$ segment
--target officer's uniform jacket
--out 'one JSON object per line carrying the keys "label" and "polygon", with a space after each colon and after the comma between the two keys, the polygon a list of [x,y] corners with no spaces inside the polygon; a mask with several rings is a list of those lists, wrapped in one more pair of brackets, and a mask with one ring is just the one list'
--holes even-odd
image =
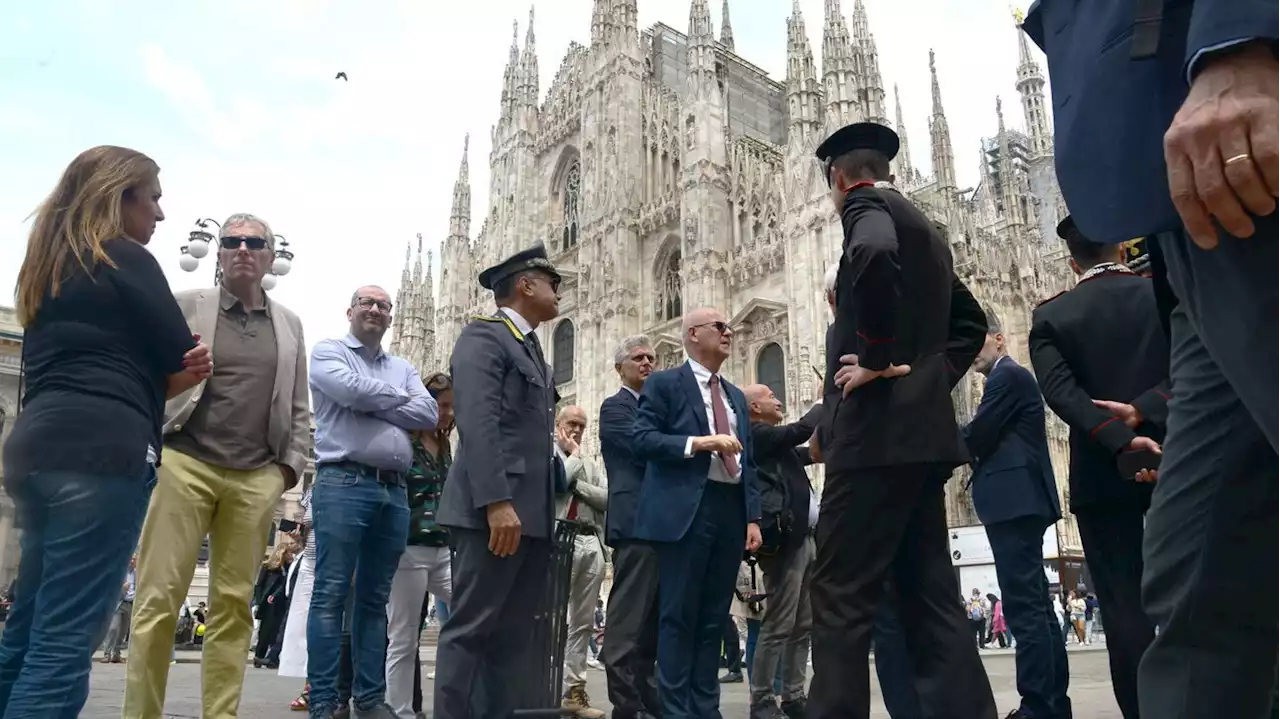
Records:
{"label": "officer's uniform jacket", "polygon": [[520,520],[524,537],[549,538],[553,530],[555,464],[552,438],[556,395],[548,365],[539,360],[526,334],[527,323],[508,309],[489,316],[477,316],[461,331],[450,360],[458,441],[453,464],[442,494],[437,521],[443,526],[488,530],[485,507],[496,502],[511,501]]}
{"label": "officer's uniform jacket", "polygon": [[912,366],[908,375],[892,379],[876,379],[842,397],[832,382],[822,404],[830,409],[822,436],[829,438],[822,448],[828,471],[927,463],[954,468],[970,459],[959,432],[950,393],[982,347],[987,327],[983,310],[953,271],[951,251],[937,228],[917,207],[895,190],[866,183],[849,190],[843,210],[844,245],[836,285],[836,316],[828,339],[829,379],[841,354],[856,354],[867,369],[880,370],[891,364]]}
{"label": "officer's uniform jacket", "polygon": [[[1033,368],[1047,405],[1070,426],[1070,502],[1073,512],[1092,506],[1148,506],[1153,486],[1119,476],[1115,457],[1139,434],[1162,442],[1168,401],[1169,344],[1159,324],[1157,305],[1151,280],[1129,272],[1114,270],[1089,274],[1072,289],[1046,300],[1034,310],[1028,341]],[[1134,430],[1092,403],[1094,399],[1122,402],[1138,407],[1145,420]]]}

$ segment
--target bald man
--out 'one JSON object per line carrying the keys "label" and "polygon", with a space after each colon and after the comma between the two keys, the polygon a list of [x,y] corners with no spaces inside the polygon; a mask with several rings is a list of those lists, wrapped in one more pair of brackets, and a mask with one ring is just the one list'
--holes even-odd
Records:
{"label": "bald man", "polygon": [[586,665],[589,641],[593,630],[594,611],[598,601],[605,568],[605,557],[602,540],[605,513],[608,505],[608,489],[606,479],[593,462],[582,456],[581,445],[587,426],[587,415],[581,407],[570,405],[560,409],[555,426],[556,454],[563,463],[568,487],[566,492],[557,498],[556,511],[557,518],[577,523],[577,534],[572,561],[564,668],[564,693],[562,707],[585,719],[599,719],[605,716],[604,712],[591,706],[586,690]]}
{"label": "bald man", "polygon": [[[799,447],[808,440],[822,419],[822,404],[815,404],[798,422],[783,424],[784,407],[771,388],[761,383],[745,387],[761,497],[762,546],[758,555],[767,600],[751,665],[751,717],[776,717],[780,698],[782,711],[788,716],[801,715],[806,702],[805,683],[812,616],[809,597],[811,568],[815,553],[812,530],[817,520],[817,499],[804,468],[812,462],[807,447]],[[775,697],[775,676],[782,674],[781,697]]]}
{"label": "bald man", "polygon": [[355,593],[350,617],[354,679],[351,693],[356,717],[392,717],[385,703],[385,654],[387,646],[387,604],[395,571],[408,541],[409,515],[405,476],[413,459],[410,432],[435,428],[438,408],[411,362],[383,352],[381,341],[391,322],[392,301],[381,287],[365,286],[352,294],[347,313],[349,332],[343,339],[322,340],[313,348],[309,375],[315,413],[317,473],[311,501],[316,558],[307,633],[310,716],[326,717],[339,708],[338,680],[344,609],[349,593]]}
{"label": "bald man", "polygon": [[741,390],[721,378],[720,369],[730,353],[733,333],[722,311],[705,307],[686,314],[681,325],[687,361],[680,366],[651,374],[643,386],[634,424],[633,455],[647,462],[635,519],[635,537],[654,544],[659,566],[659,621],[658,662],[659,690],[663,719],[697,719],[720,716],[718,672],[723,621],[728,614],[743,550],[753,551],[760,546],[760,496],[757,484],[747,402]]}

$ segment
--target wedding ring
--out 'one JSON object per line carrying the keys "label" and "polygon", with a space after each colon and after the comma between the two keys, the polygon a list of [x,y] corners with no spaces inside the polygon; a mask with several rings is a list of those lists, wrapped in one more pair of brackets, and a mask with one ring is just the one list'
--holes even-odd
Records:
{"label": "wedding ring", "polygon": [[1229,165],[1233,163],[1249,160],[1251,156],[1247,153],[1239,154],[1229,158],[1224,161],[1224,165]]}

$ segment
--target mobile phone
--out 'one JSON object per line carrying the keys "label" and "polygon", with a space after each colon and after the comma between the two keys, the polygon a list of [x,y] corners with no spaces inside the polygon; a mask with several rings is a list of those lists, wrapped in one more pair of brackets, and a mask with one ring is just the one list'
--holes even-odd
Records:
{"label": "mobile phone", "polygon": [[1161,455],[1149,450],[1141,450],[1137,451],[1125,451],[1120,453],[1117,458],[1117,466],[1122,477],[1131,480],[1142,470],[1155,470],[1159,468]]}
{"label": "mobile phone", "polygon": [[283,533],[288,533],[297,529],[298,525],[295,521],[287,519],[280,519],[278,525],[279,531]]}

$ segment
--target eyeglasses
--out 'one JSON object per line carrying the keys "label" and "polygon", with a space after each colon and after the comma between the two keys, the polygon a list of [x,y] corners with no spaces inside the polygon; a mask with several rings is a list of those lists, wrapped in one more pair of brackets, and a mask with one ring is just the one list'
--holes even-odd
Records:
{"label": "eyeglasses", "polygon": [[655,355],[651,353],[638,353],[629,357],[630,360],[638,364],[648,361],[651,364],[656,361]]}
{"label": "eyeglasses", "polygon": [[376,306],[380,310],[387,313],[391,312],[393,305],[391,302],[367,297],[360,297],[355,300],[355,306],[368,310]]}
{"label": "eyeglasses", "polygon": [[692,326],[695,328],[706,327],[708,326],[714,328],[719,333],[723,335],[729,330],[729,326],[726,322],[720,321],[713,321]]}
{"label": "eyeglasses", "polygon": [[267,247],[267,241],[260,237],[252,237],[227,236],[220,239],[220,244],[223,249],[230,250],[238,250],[242,244],[252,251],[256,251],[261,250]]}

